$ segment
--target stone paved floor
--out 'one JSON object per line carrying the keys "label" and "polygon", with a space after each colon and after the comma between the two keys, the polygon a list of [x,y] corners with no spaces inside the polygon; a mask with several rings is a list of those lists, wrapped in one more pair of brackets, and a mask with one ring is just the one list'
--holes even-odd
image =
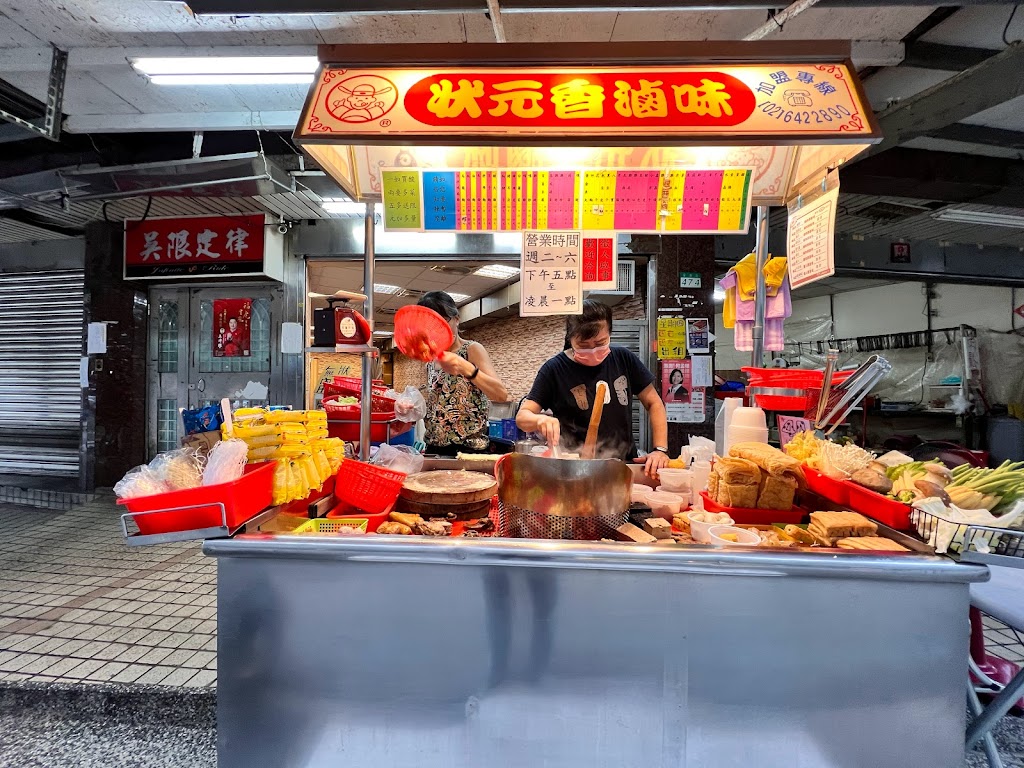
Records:
{"label": "stone paved floor", "polygon": [[0,681],[30,680],[93,683],[136,683],[192,687],[216,686],[216,562],[202,555],[198,542],[129,549],[123,542],[112,496],[102,495],[94,501],[66,513],[0,504]]}
{"label": "stone paved floor", "polygon": [[[0,504],[0,686],[23,681],[94,685],[148,685],[160,688],[212,689],[216,684],[216,563],[201,554],[199,542],[129,549],[122,540],[114,498],[107,494],[84,506],[62,512]],[[117,765],[197,767],[214,764],[215,725],[160,729],[164,735],[155,737],[150,726],[117,722],[84,726],[79,721],[43,712],[0,712],[0,732],[8,735],[0,758],[0,767]],[[995,731],[1007,768],[1024,768],[1024,719],[1008,716]],[[1012,661],[1024,662],[1024,647],[1014,633],[993,619],[985,618],[988,651]],[[966,766],[986,766],[982,753],[968,755]]]}

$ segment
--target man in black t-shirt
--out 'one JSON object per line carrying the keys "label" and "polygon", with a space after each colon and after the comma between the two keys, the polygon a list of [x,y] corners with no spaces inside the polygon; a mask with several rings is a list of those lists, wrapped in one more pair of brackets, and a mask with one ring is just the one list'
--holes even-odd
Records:
{"label": "man in black t-shirt", "polygon": [[[624,348],[611,346],[612,314],[609,306],[587,299],[583,304],[583,315],[569,317],[567,321],[567,349],[542,366],[528,395],[517,416],[517,424],[523,431],[540,433],[552,445],[561,445],[570,451],[582,446],[586,438],[598,384],[604,381],[606,394],[598,438],[598,456],[644,461],[648,476],[657,477],[657,470],[667,465],[667,419],[665,407],[654,385],[655,378],[638,357]],[[635,395],[648,411],[655,449],[644,459],[638,459],[632,431],[631,404]],[[550,410],[554,416],[543,415],[544,410]]]}

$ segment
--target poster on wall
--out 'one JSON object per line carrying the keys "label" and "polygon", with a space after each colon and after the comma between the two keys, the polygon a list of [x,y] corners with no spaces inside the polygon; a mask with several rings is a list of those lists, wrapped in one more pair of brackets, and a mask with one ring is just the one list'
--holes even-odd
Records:
{"label": "poster on wall", "polygon": [[252,311],[252,299],[216,299],[213,303],[213,356],[218,357],[246,357],[250,355],[250,338]]}
{"label": "poster on wall", "polygon": [[529,231],[523,233],[523,243],[521,261],[521,289],[520,316],[574,315],[582,313],[583,287],[581,269],[581,233],[577,231]]}
{"label": "poster on wall", "polygon": [[691,361],[687,359],[662,360],[662,398],[666,404],[675,403],[689,403],[692,383]]}
{"label": "poster on wall", "polygon": [[599,290],[613,290],[617,288],[617,259],[616,250],[617,236],[615,232],[584,232],[582,243],[582,273],[583,287],[584,291]]}
{"label": "poster on wall", "polygon": [[335,376],[360,377],[362,370],[362,359],[360,355],[339,353],[317,353],[309,356],[307,379],[309,389],[307,393],[306,408],[311,409],[321,407],[324,384]]}
{"label": "poster on wall", "polygon": [[710,324],[708,318],[687,318],[686,323],[687,349],[690,354],[706,354],[710,352],[710,344],[713,338],[710,332]]}
{"label": "poster on wall", "polygon": [[662,361],[662,380],[661,384],[662,396],[666,406],[668,423],[702,423],[705,418],[705,388],[693,386],[691,360],[687,358],[681,359],[667,359]]}
{"label": "poster on wall", "polygon": [[687,352],[686,323],[684,318],[664,317],[659,317],[657,325],[658,356],[661,361],[686,357]]}

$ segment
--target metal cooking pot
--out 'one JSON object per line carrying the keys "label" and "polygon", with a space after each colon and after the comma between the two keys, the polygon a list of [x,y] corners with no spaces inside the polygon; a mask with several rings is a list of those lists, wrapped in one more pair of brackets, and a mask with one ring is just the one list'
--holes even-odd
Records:
{"label": "metal cooking pot", "polygon": [[515,452],[504,457],[495,465],[499,499],[499,529],[502,535],[520,538],[574,539],[591,540],[611,536],[615,529],[627,521],[631,499],[632,473],[626,464],[619,460],[566,460],[536,457]]}

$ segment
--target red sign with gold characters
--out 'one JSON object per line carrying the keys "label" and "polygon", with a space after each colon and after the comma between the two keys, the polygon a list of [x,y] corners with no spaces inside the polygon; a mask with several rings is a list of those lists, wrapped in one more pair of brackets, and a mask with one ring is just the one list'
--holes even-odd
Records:
{"label": "red sign with gold characters", "polygon": [[347,70],[325,66],[318,76],[295,136],[322,141],[334,138],[374,143],[450,134],[454,137],[498,135],[518,139],[587,136],[621,139],[625,137],[679,137],[762,136],[794,141],[828,138],[860,142],[875,135],[849,71],[844,64],[763,65],[589,68],[488,68]]}
{"label": "red sign with gold characters", "polygon": [[263,271],[265,244],[263,214],[252,215],[167,218],[126,221],[124,234],[125,278],[159,278],[224,275],[259,274]]}

